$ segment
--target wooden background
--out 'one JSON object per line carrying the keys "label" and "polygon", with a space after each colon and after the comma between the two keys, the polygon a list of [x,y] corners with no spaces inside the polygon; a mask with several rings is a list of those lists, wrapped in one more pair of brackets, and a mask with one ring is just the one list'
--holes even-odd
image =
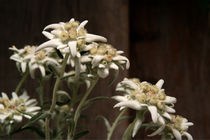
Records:
{"label": "wooden background", "polygon": [[[68,21],[72,16],[81,21],[88,18],[89,22],[87,27],[90,32],[104,36],[108,38],[109,42],[117,48],[125,51],[127,56],[130,56],[131,66],[129,73],[130,77],[135,77],[155,83],[158,79],[163,78],[166,82],[164,86],[168,95],[177,97],[178,101],[176,105],[177,113],[186,117],[195,124],[190,130],[195,139],[210,139],[210,132],[209,128],[210,124],[209,99],[210,99],[209,82],[210,84],[209,63],[210,58],[209,54],[210,48],[209,36],[210,18],[208,6],[208,0],[192,1],[185,2],[172,0],[170,1],[144,0],[54,0],[0,0],[0,65],[0,91],[11,93],[14,89],[20,78],[14,63],[8,59],[11,54],[7,48],[14,44],[20,48],[27,44],[39,44],[46,40],[41,34],[42,29],[48,24],[61,21]],[[84,113],[91,115],[88,127],[92,130],[90,134],[82,139],[104,139],[106,130],[102,122],[94,124],[95,120],[94,115],[102,114],[112,120],[118,113],[118,109],[111,109],[114,103],[105,101],[99,104],[94,104],[89,111]],[[113,96],[115,84],[110,89],[106,88],[108,80],[101,80],[91,96],[102,95]],[[33,82],[30,78],[24,85],[28,89],[31,96],[36,97],[35,91],[33,90],[37,83],[33,84]],[[115,133],[113,139],[120,139],[121,135],[124,130],[126,124],[122,124]],[[25,132],[15,137],[28,139],[32,137]],[[138,137],[144,139],[149,139],[141,132]],[[123,72],[118,79],[121,80],[128,72]],[[53,80],[49,85],[49,92],[53,85]],[[50,94],[45,96],[51,96]]]}

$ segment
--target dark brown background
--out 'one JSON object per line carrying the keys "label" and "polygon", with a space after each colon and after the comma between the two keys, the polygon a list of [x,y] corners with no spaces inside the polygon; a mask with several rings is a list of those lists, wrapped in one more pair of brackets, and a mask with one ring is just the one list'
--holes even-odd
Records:
{"label": "dark brown background", "polygon": [[[210,120],[209,103],[210,97],[209,84],[210,80],[209,69],[210,71],[209,62],[210,58],[209,53],[210,49],[209,34],[210,20],[208,0],[192,1],[185,2],[172,0],[167,1],[147,0],[53,0],[0,0],[0,62],[1,66],[0,73],[0,90],[9,93],[13,91],[20,78],[14,63],[8,59],[11,54],[7,48],[14,44],[20,48],[27,44],[39,44],[46,40],[41,34],[42,29],[48,24],[61,21],[68,21],[72,16],[81,21],[88,18],[89,22],[87,27],[89,32],[102,35],[108,38],[109,42],[117,48],[125,51],[127,56],[130,56],[131,66],[129,73],[130,77],[135,77],[155,83],[158,79],[163,78],[166,82],[164,86],[168,95],[177,97],[178,101],[176,105],[177,113],[186,117],[195,124],[190,130],[195,139],[210,139]],[[91,115],[90,123],[88,126],[92,131],[85,139],[104,139],[106,132],[102,122],[94,124],[95,120],[94,116],[102,114],[112,120],[118,113],[118,109],[111,109],[114,103],[105,101],[101,103],[92,105],[89,111],[84,113]],[[101,80],[99,85],[95,88],[93,96],[100,95],[106,95],[111,96],[115,94],[114,91],[115,85],[108,89],[107,86],[108,80]],[[32,96],[36,97],[35,91],[32,89],[36,86],[30,78],[24,85],[29,91]],[[125,127],[123,123],[117,130],[112,139],[120,139],[122,133]],[[20,138],[31,138],[25,132],[15,137]],[[120,81],[128,73],[124,72],[119,76]],[[50,92],[53,81],[47,85],[50,86],[46,89]],[[148,139],[140,133],[138,137]]]}

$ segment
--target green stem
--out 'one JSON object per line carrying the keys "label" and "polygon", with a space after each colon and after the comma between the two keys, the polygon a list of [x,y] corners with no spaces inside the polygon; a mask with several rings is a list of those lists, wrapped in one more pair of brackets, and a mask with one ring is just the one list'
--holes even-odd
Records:
{"label": "green stem", "polygon": [[22,78],[18,84],[15,90],[15,92],[17,95],[22,85],[26,79],[29,73],[28,69],[24,74]]}
{"label": "green stem", "polygon": [[80,116],[80,114],[82,107],[90,93],[91,93],[92,90],[95,86],[98,80],[98,76],[97,79],[96,79],[92,82],[90,86],[87,90],[80,102],[76,110],[74,117],[74,129],[70,133],[68,137],[70,140],[73,140],[73,137],[76,130],[78,120]]}
{"label": "green stem", "polygon": [[[61,79],[65,71],[66,66],[69,55],[70,54],[66,54],[64,59],[63,62],[61,69],[60,75],[57,77],[54,87],[53,92],[52,102],[50,108],[49,112],[51,113],[53,112],[55,108],[56,102],[57,91],[61,81]],[[50,120],[49,119],[51,118],[47,117],[45,121],[45,132],[46,140],[50,140],[50,136],[49,127]]]}
{"label": "green stem", "polygon": [[115,120],[112,125],[110,129],[109,130],[108,134],[107,135],[107,140],[110,140],[113,133],[120,120],[123,115],[127,110],[128,109],[125,109],[122,111],[121,112]]}

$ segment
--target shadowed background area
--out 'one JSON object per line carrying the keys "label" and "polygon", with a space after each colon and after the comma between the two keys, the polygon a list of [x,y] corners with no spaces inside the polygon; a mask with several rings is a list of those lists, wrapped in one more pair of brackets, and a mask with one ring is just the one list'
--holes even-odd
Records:
{"label": "shadowed background area", "polygon": [[[168,95],[177,97],[178,101],[176,104],[177,113],[182,115],[187,118],[195,124],[189,131],[195,139],[210,139],[210,132],[208,127],[210,123],[209,101],[210,97],[209,86],[210,77],[209,72],[210,68],[209,66],[210,56],[208,55],[210,50],[209,33],[210,22],[209,5],[208,0],[195,1],[191,1],[187,3],[173,0],[169,1],[143,0],[68,0],[47,0],[43,1],[39,0],[20,0],[16,1],[8,0],[0,0],[0,61],[1,65],[0,74],[0,90],[9,94],[14,90],[21,77],[16,69],[15,63],[9,60],[9,56],[12,54],[8,49],[11,45],[15,45],[20,48],[27,44],[39,44],[47,40],[41,33],[43,28],[48,24],[63,21],[67,21],[73,17],[77,20],[81,21],[86,19],[90,20],[87,26],[89,32],[107,37],[110,43],[117,48],[124,51],[127,56],[129,56],[131,63],[131,69],[127,72],[121,72],[118,81],[122,80],[124,76],[136,77],[154,83],[162,77],[165,81],[164,87]],[[118,109],[111,109],[115,102],[109,101],[104,101],[90,106],[90,110],[84,113],[90,115],[89,119],[81,123],[86,126],[92,131],[86,136],[81,139],[105,139],[106,133],[105,127],[101,121],[95,124],[95,116],[102,114],[112,122],[119,112]],[[110,88],[108,86],[109,78],[107,79],[102,79],[95,89],[91,97],[102,95],[113,96],[116,83]],[[34,87],[38,84],[29,78],[24,86],[32,97],[37,97]],[[127,123],[123,123],[115,132],[113,139],[120,139]],[[51,95],[51,90],[55,81],[50,81],[46,90],[46,97]],[[16,138],[32,138],[25,131],[16,136]],[[136,139],[149,139],[141,131]]]}

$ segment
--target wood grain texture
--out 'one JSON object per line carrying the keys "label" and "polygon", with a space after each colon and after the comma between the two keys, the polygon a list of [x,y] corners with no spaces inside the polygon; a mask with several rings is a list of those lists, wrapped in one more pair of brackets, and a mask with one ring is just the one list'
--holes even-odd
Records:
{"label": "wood grain texture", "polygon": [[[209,15],[207,7],[209,2],[202,4],[206,1],[190,1],[181,3],[176,1],[164,2],[152,0],[145,0],[141,1],[132,1],[131,5],[131,67],[130,76],[134,77],[139,77],[140,79],[149,81],[154,83],[162,77],[165,81],[164,87],[166,90],[166,94],[177,97],[178,101],[175,106],[177,113],[187,118],[195,124],[188,131],[193,135],[194,139],[210,139],[210,132],[209,127],[210,123],[209,118],[210,118],[209,105],[210,92],[209,89],[210,77],[209,73],[210,69],[209,64],[210,58],[208,54],[210,53],[209,30]],[[140,132],[139,138],[149,139],[147,137]]]}
{"label": "wood grain texture", "polygon": [[[1,0],[0,3],[0,58],[1,67],[0,71],[0,89],[7,93],[11,93],[20,79],[20,76],[17,71],[14,62],[10,61],[9,57],[11,54],[8,49],[13,44],[20,48],[27,44],[39,44],[47,40],[41,34],[42,29],[47,25],[54,22],[67,21],[73,17],[80,21],[86,19],[90,20],[87,26],[88,31],[92,33],[99,34],[106,37],[109,41],[112,44],[117,48],[125,51],[127,55],[128,49],[128,1],[126,0],[76,0],[20,0],[16,1],[10,0]],[[105,139],[106,133],[105,127],[101,120],[98,124],[95,124],[95,116],[101,114],[102,114],[112,121],[114,117],[118,114],[118,109],[112,109],[114,102],[103,102],[91,106],[90,111],[86,112],[85,113],[91,116],[88,125],[85,120],[83,125],[90,128],[91,133],[83,139]],[[95,96],[104,95],[111,96],[115,94],[114,92],[115,84],[109,88],[107,86],[110,79],[105,80],[103,78],[94,90],[92,97]],[[37,96],[33,88],[37,86],[37,83],[33,84],[33,82],[30,78],[24,85],[29,90],[29,94],[34,97],[38,97]],[[117,130],[113,137],[115,139],[119,139],[125,124],[123,124]],[[51,89],[55,81],[51,81],[48,85],[48,89],[47,90],[49,94],[45,96],[51,96]],[[15,138],[23,138],[27,139],[32,137],[24,132]],[[126,75],[126,71],[120,73],[119,80],[121,80]]]}

